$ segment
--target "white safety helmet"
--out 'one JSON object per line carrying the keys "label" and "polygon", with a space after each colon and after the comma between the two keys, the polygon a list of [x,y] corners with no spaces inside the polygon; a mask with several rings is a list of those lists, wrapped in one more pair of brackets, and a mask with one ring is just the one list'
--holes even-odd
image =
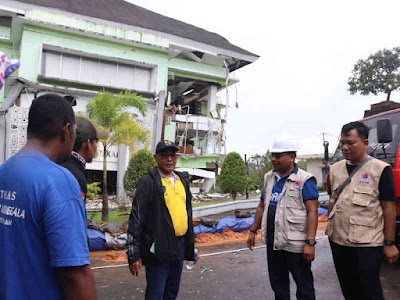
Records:
{"label": "white safety helmet", "polygon": [[293,152],[297,152],[299,149],[298,142],[293,138],[286,139],[280,138],[282,139],[278,139],[274,140],[272,148],[270,152],[273,153]]}

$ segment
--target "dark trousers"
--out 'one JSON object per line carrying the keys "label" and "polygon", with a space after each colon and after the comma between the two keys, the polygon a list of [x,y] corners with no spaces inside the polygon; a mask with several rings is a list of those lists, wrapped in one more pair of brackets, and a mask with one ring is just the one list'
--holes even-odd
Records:
{"label": "dark trousers", "polygon": [[169,263],[152,264],[146,265],[146,278],[147,282],[145,298],[147,300],[172,300],[176,299],[179,290],[180,282],[182,271],[185,248],[185,242],[183,237],[178,240],[178,244],[181,256],[181,259],[173,261]]}
{"label": "dark trousers", "polygon": [[367,300],[384,299],[382,289],[379,278],[380,270],[383,254],[382,247],[350,247],[342,246],[330,241],[333,258],[337,274],[343,294],[346,300]]}
{"label": "dark trousers", "polygon": [[267,258],[269,275],[271,286],[275,294],[275,299],[280,300],[286,300],[290,299],[290,289],[289,272],[291,273],[293,278],[296,283],[297,287],[296,295],[297,299],[315,299],[315,294],[313,276],[311,270],[311,263],[304,260],[302,253],[293,253],[281,250],[273,250],[273,246],[267,243]]}

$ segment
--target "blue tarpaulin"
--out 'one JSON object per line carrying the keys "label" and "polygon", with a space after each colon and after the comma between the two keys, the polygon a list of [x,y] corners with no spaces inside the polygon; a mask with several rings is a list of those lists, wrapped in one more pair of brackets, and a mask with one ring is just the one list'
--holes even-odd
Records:
{"label": "blue tarpaulin", "polygon": [[215,229],[211,227],[207,227],[203,225],[198,225],[194,227],[194,232],[195,236],[201,233],[214,233],[216,232],[221,233],[224,229],[229,228],[236,232],[241,232],[250,228],[252,225],[254,221],[254,216],[247,218],[238,218],[229,216],[219,220],[219,221]]}
{"label": "blue tarpaulin", "polygon": [[214,228],[213,227],[209,227],[199,224],[201,225],[194,226],[194,234],[195,236],[202,233],[214,233],[216,232]]}
{"label": "blue tarpaulin", "polygon": [[[254,221],[254,216],[246,218],[238,218],[230,216],[219,220],[217,225],[214,230],[214,228],[201,225],[194,226],[194,234],[195,236],[201,233],[221,233],[224,229],[229,228],[236,232],[241,232],[250,229]],[[323,215],[327,216],[328,210],[324,208],[318,207],[318,215]]]}
{"label": "blue tarpaulin", "polygon": [[318,210],[318,215],[322,215],[327,216],[328,214],[328,210],[325,208],[323,208],[319,207]]}
{"label": "blue tarpaulin", "polygon": [[106,250],[108,249],[107,246],[106,242],[105,233],[99,230],[93,229],[87,229],[87,231],[89,242],[89,251],[97,251]]}

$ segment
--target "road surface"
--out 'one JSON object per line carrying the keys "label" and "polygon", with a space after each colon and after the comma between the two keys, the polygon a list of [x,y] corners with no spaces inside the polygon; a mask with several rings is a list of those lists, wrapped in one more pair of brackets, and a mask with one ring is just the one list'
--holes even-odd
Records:
{"label": "road surface", "polygon": [[[275,299],[268,279],[265,248],[259,243],[254,251],[245,250],[233,252],[234,249],[246,248],[244,243],[236,244],[231,243],[218,246],[199,248],[199,254],[203,255],[193,270],[184,270],[182,277],[180,293],[178,299],[202,300],[215,299]],[[126,266],[94,269],[98,299],[144,299],[145,285],[145,278],[144,273],[137,277],[133,277]],[[332,300],[343,299],[334,268],[327,238],[319,239],[316,248],[317,257],[312,266],[314,276],[317,299]],[[383,264],[381,278],[386,300],[397,300],[400,289],[400,263],[394,265]],[[92,258],[92,268],[111,265],[102,261],[100,257]],[[295,285],[292,281],[291,286],[292,299],[295,299]],[[127,261],[120,260],[110,264],[118,265],[125,264]]]}

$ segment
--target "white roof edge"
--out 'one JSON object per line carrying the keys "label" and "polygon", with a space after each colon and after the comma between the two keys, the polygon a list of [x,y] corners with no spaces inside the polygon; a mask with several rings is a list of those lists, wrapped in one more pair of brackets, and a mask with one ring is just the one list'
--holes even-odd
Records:
{"label": "white roof edge", "polygon": [[78,14],[72,13],[57,9],[52,8],[48,8],[41,6],[29,4],[8,0],[1,0],[7,3],[9,3],[16,7],[21,8],[21,10],[15,9],[21,12],[21,14],[25,14],[26,9],[36,9],[48,11],[61,13],[64,15],[101,23],[101,24],[123,28],[154,35],[158,37],[163,37],[169,40],[170,45],[173,45],[186,48],[190,50],[194,50],[199,51],[213,55],[224,55],[240,59],[251,62],[255,61],[260,57],[256,56],[243,54],[230,50],[225,49],[211,45],[170,34],[150,29],[145,28],[111,21]]}
{"label": "white roof edge", "polygon": [[0,10],[3,10],[11,12],[17,14],[23,15],[25,14],[25,10],[21,9],[17,9],[12,7],[1,4],[0,5]]}

